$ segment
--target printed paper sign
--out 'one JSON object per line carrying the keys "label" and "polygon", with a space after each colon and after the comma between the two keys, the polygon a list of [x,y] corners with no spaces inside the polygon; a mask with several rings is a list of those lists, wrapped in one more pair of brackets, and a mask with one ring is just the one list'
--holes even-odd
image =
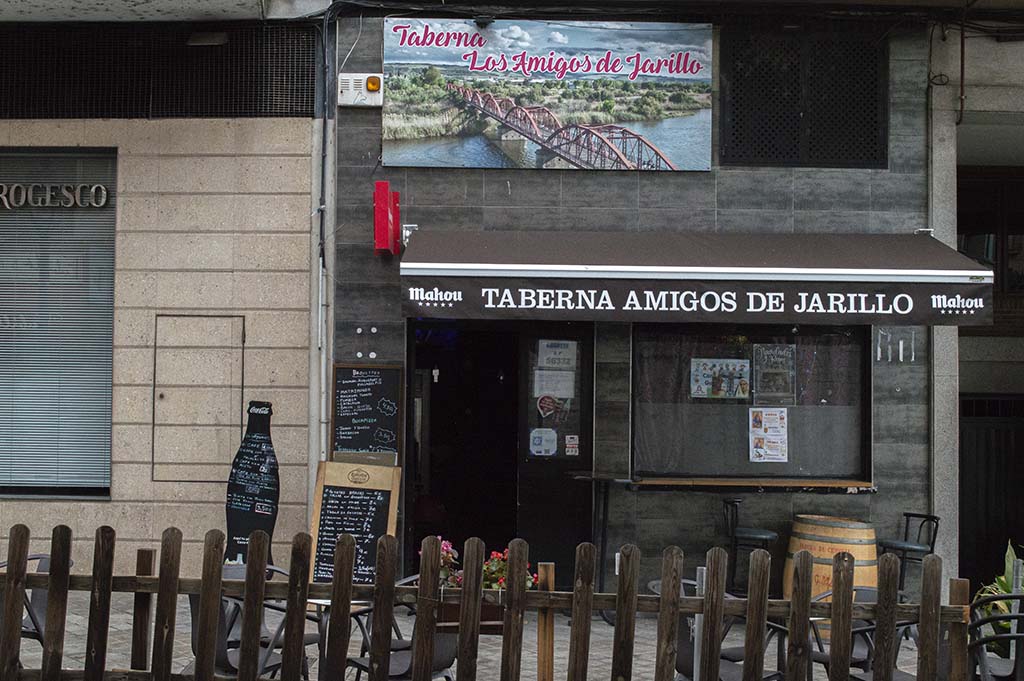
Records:
{"label": "printed paper sign", "polygon": [[481,26],[472,20],[399,17],[384,19],[384,87],[382,164],[392,166],[671,171],[711,169],[712,81],[712,28],[710,24],[604,22],[499,20]]}
{"label": "printed paper sign", "polygon": [[537,368],[575,370],[576,366],[577,341],[549,340],[540,340],[538,344],[538,351]]}
{"label": "printed paper sign", "polygon": [[533,396],[537,398],[547,396],[558,398],[574,398],[575,386],[575,371],[568,371],[537,369],[534,373],[534,383]]}
{"label": "printed paper sign", "polygon": [[749,461],[754,462],[788,462],[788,414],[786,408],[749,408]]}
{"label": "printed paper sign", "polygon": [[723,358],[691,358],[690,393],[691,398],[710,399],[747,399],[750,394],[750,360]]}
{"label": "printed paper sign", "polygon": [[557,454],[557,433],[554,429],[546,428],[537,428],[530,431],[530,453],[534,456],[553,456]]}

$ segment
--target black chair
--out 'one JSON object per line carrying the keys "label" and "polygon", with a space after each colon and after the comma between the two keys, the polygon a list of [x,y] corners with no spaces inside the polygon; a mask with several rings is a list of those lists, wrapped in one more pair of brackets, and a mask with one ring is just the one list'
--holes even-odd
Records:
{"label": "black chair", "polygon": [[[431,679],[442,679],[446,681],[455,681],[455,675],[452,669],[456,659],[458,648],[458,635],[454,633],[445,633],[435,632],[431,674]],[[390,655],[388,678],[398,680],[408,680],[412,678],[413,642],[412,639],[408,648],[392,651]],[[362,673],[369,673],[370,657],[348,657],[347,666],[356,669],[356,681],[360,679]]]}
{"label": "black chair", "polygon": [[737,590],[735,582],[739,551],[744,550],[750,552],[760,548],[769,551],[771,547],[778,539],[778,533],[764,529],[739,526],[738,511],[742,498],[730,498],[723,501],[723,508],[728,536],[730,540],[731,549],[729,559],[729,567],[727,585],[727,590],[734,593],[745,593],[747,589]]}
{"label": "black chair", "polygon": [[[896,665],[898,660],[900,647],[905,637],[907,628],[914,625],[913,623],[897,624],[896,635],[896,653],[893,657],[893,663],[891,671],[891,681],[915,681],[917,678],[916,674],[912,674],[898,669]],[[876,626],[872,624],[852,629],[853,637],[863,636],[870,644],[872,654],[874,658],[874,649],[873,636]],[[849,673],[849,680],[854,681],[873,681],[876,670],[872,669],[867,671],[857,671]]]}
{"label": "black chair", "polygon": [[[677,637],[676,673],[688,681],[693,678],[694,654],[695,645],[693,627],[694,617],[684,615],[680,619]],[[742,663],[744,651],[743,645],[721,649],[720,672],[719,670],[720,681],[740,681],[743,677],[743,668]],[[697,595],[695,580],[682,579],[680,585],[680,595],[684,597]],[[744,618],[729,616],[723,616],[722,639],[724,640],[733,625]],[[782,679],[784,675],[777,671],[767,671],[762,678],[766,681]],[[648,583],[648,588],[660,596],[662,587],[661,580],[655,580]],[[767,642],[769,643],[776,634],[773,623],[768,622]],[[734,595],[726,594],[726,598],[736,599]],[[784,662],[780,652],[780,661]]]}
{"label": "black chair", "polygon": [[[851,667],[863,673],[855,678],[862,679],[870,679],[875,659],[874,631],[876,626],[874,622],[863,620],[853,620],[851,635]],[[814,646],[810,655],[812,663],[821,664],[827,674],[829,670],[830,654],[821,633],[821,627],[818,621],[812,620],[811,627]],[[853,603],[878,603],[878,590],[874,587],[853,586]],[[916,628],[916,622],[897,622],[897,650],[903,639]],[[832,596],[832,591],[827,591],[813,597],[812,601],[822,601]],[[894,679],[898,679],[906,673],[894,669]],[[907,599],[903,593],[898,593],[898,601],[906,603]]]}
{"label": "black chair", "polygon": [[[233,647],[229,646],[229,632],[240,626],[241,606],[237,601],[223,598],[220,601],[215,651],[215,673],[226,676],[237,676],[240,657],[240,650],[237,644]],[[273,678],[280,669],[282,661],[281,655],[274,650],[280,645],[280,641],[283,636],[283,627],[280,627],[276,635],[272,635],[267,643],[260,642],[260,662],[258,668],[258,675],[268,674]],[[191,629],[191,644],[193,655],[197,655],[199,630],[199,595],[189,594]],[[304,670],[304,678],[308,678],[308,670]]]}
{"label": "black chair", "polygon": [[939,517],[934,515],[904,512],[904,530],[902,539],[880,539],[877,543],[881,553],[889,552],[897,554],[901,560],[899,583],[899,587],[901,591],[905,588],[906,566],[910,562],[921,564],[925,556],[934,552],[939,522]]}
{"label": "black chair", "polygon": [[[48,588],[34,588],[27,591],[25,599],[26,615],[22,622],[22,629],[21,634],[22,638],[34,640],[42,645],[45,633],[46,612],[48,601]],[[49,573],[50,556],[46,554],[32,554],[27,557],[27,563],[36,562],[35,573]],[[0,569],[6,568],[8,562],[0,560]],[[0,593],[0,605],[4,599]],[[69,567],[73,565],[73,561],[69,561]]]}
{"label": "black chair", "polygon": [[[1012,613],[1014,604],[1024,613],[1024,594],[997,594],[976,599],[970,609],[970,622],[968,626],[969,641],[968,648],[971,664],[979,681],[997,681],[1024,677],[1024,670],[1020,663],[1021,654],[1024,650],[1024,626],[1020,626],[1024,615]],[[1001,602],[1009,606],[1010,612],[989,610],[993,605]],[[997,648],[998,652],[990,650],[990,646]]]}
{"label": "black chair", "polygon": [[[241,603],[235,599],[221,598],[215,661],[215,669],[218,673],[230,676],[236,675],[241,643]],[[283,615],[285,608],[283,603],[265,600],[263,616],[260,623],[260,674],[267,673],[274,677],[280,667],[282,660],[278,651],[283,645],[283,619],[272,633],[267,626],[267,612]],[[198,617],[199,596],[193,593],[189,597],[190,614],[192,626],[192,648],[195,655],[197,647]],[[245,580],[246,565],[226,564],[222,570],[222,578],[226,580]],[[320,643],[320,634],[316,632],[305,632],[303,638],[303,647]],[[268,581],[278,574],[287,578],[288,572],[282,568],[270,565],[267,569]],[[302,667],[303,679],[309,679],[308,662],[304,656]],[[316,621],[315,617],[307,615],[307,620]]]}

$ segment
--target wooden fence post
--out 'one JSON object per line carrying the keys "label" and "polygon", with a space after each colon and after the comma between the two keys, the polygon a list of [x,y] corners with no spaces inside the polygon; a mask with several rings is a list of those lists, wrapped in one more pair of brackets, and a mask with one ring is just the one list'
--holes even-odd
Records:
{"label": "wooden fence post", "polygon": [[587,681],[593,596],[594,591],[595,555],[596,549],[592,543],[581,543],[576,548],[571,629],[568,656],[567,681]]}
{"label": "wooden fence post", "polygon": [[[951,665],[949,681],[967,681],[969,668],[968,643],[968,623],[954,623],[949,625],[950,637],[950,655]],[[971,599],[969,579],[951,579],[949,585],[950,605],[969,606]]]}
{"label": "wooden fence post", "polygon": [[[412,665],[412,681],[432,681],[432,668],[440,583],[441,543],[437,536],[428,535],[421,541],[420,563],[418,591],[413,638]],[[379,619],[374,628],[380,625]]]}
{"label": "wooden fence post", "polygon": [[724,614],[724,601],[728,556],[726,551],[720,547],[715,547],[707,552],[707,575],[703,606],[702,640],[694,644],[700,646],[700,678],[704,681],[719,679],[723,620]]}
{"label": "wooden fence post", "polygon": [[829,650],[829,681],[846,681],[849,677],[849,673],[852,650],[852,618],[853,596],[854,558],[848,551],[833,555],[832,595],[831,600],[831,628]]}
{"label": "wooden fence post", "polygon": [[[149,665],[150,629],[152,622],[152,603],[153,593],[136,593],[134,597],[133,612],[133,621],[130,668],[134,670],[147,670]],[[156,562],[156,549],[143,548],[137,550],[135,576],[153,576]]]}
{"label": "wooden fence post", "polygon": [[803,550],[794,555],[794,571],[790,615],[789,619],[786,666],[786,681],[804,681],[807,677],[809,663],[809,619],[812,584],[813,558],[809,551]]}
{"label": "wooden fence post", "polygon": [[176,616],[182,534],[179,529],[172,527],[163,531],[160,552],[159,585],[154,630],[152,663],[153,661],[152,677],[153,681],[169,681],[174,652],[173,648]]}
{"label": "wooden fence post", "polygon": [[886,553],[879,558],[878,577],[878,587],[875,640],[875,661],[873,665],[874,681],[892,681],[893,672],[895,668],[899,641],[896,628],[897,618],[896,607],[899,601],[899,592],[898,587],[900,568],[900,559],[893,553]]}
{"label": "wooden fence post", "polygon": [[92,585],[89,610],[84,677],[85,681],[103,681],[106,661],[111,599],[113,570],[116,536],[115,531],[110,526],[102,526],[96,530],[94,545],[92,576]]}
{"label": "wooden fence post", "polygon": [[677,653],[677,642],[679,623],[680,588],[684,564],[684,553],[678,546],[670,546],[663,552],[656,650],[655,681],[673,681],[676,675],[675,668]]}
{"label": "wooden fence post", "polygon": [[462,594],[460,605],[458,647],[457,681],[476,681],[482,595],[482,574],[485,555],[485,545],[481,539],[474,537],[467,540],[464,545]]}
{"label": "wooden fence post", "polygon": [[508,567],[506,588],[507,600],[505,611],[500,673],[500,681],[519,681],[521,672],[523,625],[529,546],[523,539],[512,539],[509,545]]}
{"label": "wooden fence post", "polygon": [[41,672],[41,681],[60,681],[62,666],[65,635],[68,592],[70,577],[72,534],[70,528],[65,525],[57,525],[52,531],[48,585],[48,595]]}
{"label": "wooden fence post", "polygon": [[[549,608],[542,608],[538,610],[537,629],[537,681],[554,681],[554,611]],[[555,591],[555,564],[550,562],[543,562],[538,564],[538,590],[550,592]]]}
{"label": "wooden fence post", "polygon": [[632,668],[635,639],[635,628],[638,597],[638,587],[641,553],[638,547],[628,543],[619,550],[621,556],[616,598],[616,615],[613,639],[611,678],[616,681],[629,681],[632,677]]}
{"label": "wooden fence post", "polygon": [[194,676],[196,681],[214,681],[218,624],[222,607],[222,585],[225,543],[225,534],[219,530],[214,529],[207,532],[205,536],[200,592],[198,596],[198,620],[197,625]]}
{"label": "wooden fence post", "polygon": [[377,547],[373,604],[374,608],[373,613],[374,620],[383,626],[373,626],[371,632],[369,681],[388,681],[390,664],[391,626],[393,615],[398,553],[397,548],[397,540],[392,535],[385,535],[378,538]]}
{"label": "wooden fence post", "polygon": [[748,580],[747,613],[744,648],[743,676],[744,681],[760,681],[763,677],[767,621],[767,609],[771,564],[770,554],[761,548],[751,552],[749,560]]}
{"label": "wooden fence post", "polygon": [[282,656],[281,681],[300,681],[305,661],[305,648],[304,641],[308,592],[310,573],[312,540],[309,534],[301,532],[294,536],[291,548],[288,579],[288,594],[286,602]]}
{"label": "wooden fence post", "polygon": [[936,679],[939,645],[942,563],[940,556],[930,554],[923,559],[918,648],[918,662],[917,679],[931,681]]}
{"label": "wooden fence post", "polygon": [[269,552],[270,539],[268,534],[261,530],[255,530],[250,534],[247,547],[244,597],[242,606],[238,672],[238,681],[256,681],[260,674],[261,640],[261,625],[263,616],[266,579],[266,570]]}
{"label": "wooden fence post", "polygon": [[6,574],[8,578],[4,588],[3,619],[0,629],[0,681],[17,681],[20,664],[21,630],[25,604],[25,583],[29,542],[29,529],[23,523],[12,527],[10,532]]}
{"label": "wooden fence post", "polygon": [[325,667],[320,671],[321,681],[333,681],[344,679],[351,631],[351,619],[349,615],[351,609],[352,583],[356,551],[354,538],[348,533],[340,535],[337,539],[335,550],[330,616],[328,624]]}

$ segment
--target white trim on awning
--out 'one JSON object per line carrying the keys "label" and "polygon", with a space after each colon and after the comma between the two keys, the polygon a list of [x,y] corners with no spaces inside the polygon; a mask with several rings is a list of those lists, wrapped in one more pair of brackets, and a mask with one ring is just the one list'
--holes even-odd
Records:
{"label": "white trim on awning", "polygon": [[412,276],[491,277],[524,278],[611,279],[705,280],[764,281],[780,280],[788,281],[906,283],[993,283],[993,272],[989,270],[875,269],[756,267],[641,266],[551,264],[513,264],[410,262],[403,261],[400,266],[401,275]]}

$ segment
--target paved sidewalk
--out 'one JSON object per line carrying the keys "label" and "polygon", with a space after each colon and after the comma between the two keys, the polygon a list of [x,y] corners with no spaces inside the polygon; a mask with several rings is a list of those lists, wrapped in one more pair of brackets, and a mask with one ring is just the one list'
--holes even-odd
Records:
{"label": "paved sidewalk", "polygon": [[[107,668],[129,668],[132,625],[133,595],[114,593],[112,599]],[[64,668],[80,669],[84,667],[88,613],[88,593],[74,591],[69,598]],[[655,617],[640,617],[637,622],[633,670],[634,681],[649,681],[654,675],[656,621]],[[595,616],[592,625],[588,681],[608,681],[614,629]],[[173,673],[185,670],[192,662],[190,614],[187,597],[180,597],[177,614]],[[502,639],[495,636],[483,636],[480,641],[479,680],[486,681],[498,678]],[[555,679],[565,679],[570,628],[568,616],[555,614]],[[536,616],[527,612],[524,634],[522,680],[529,681],[536,679]],[[22,660],[25,667],[38,669],[41,661],[41,647],[36,641],[24,640],[22,646]],[[913,673],[916,668],[916,650],[912,642],[905,640],[901,649],[899,669]],[[398,614],[398,624],[407,638],[411,633],[414,619]],[[742,631],[738,628],[727,637],[725,646],[742,645]],[[312,680],[316,681],[316,646],[307,648],[310,659]],[[772,668],[776,659],[774,647],[767,652],[766,667]],[[822,666],[815,666],[815,679],[827,679]],[[354,640],[350,653],[358,654],[358,641]],[[354,672],[350,671],[345,678],[354,679]]]}

